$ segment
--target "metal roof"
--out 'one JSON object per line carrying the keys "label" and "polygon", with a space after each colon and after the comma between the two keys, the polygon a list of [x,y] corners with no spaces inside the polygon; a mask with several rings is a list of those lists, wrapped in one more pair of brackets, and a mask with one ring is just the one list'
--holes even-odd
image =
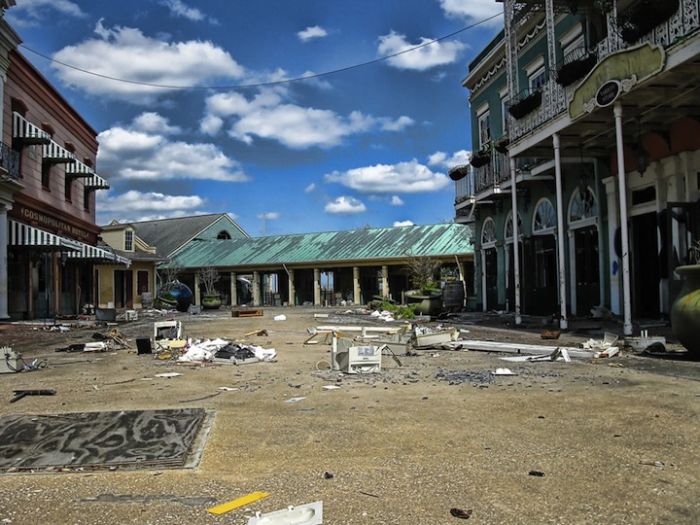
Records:
{"label": "metal roof", "polygon": [[398,259],[412,256],[451,257],[455,255],[473,254],[473,246],[470,242],[471,227],[460,224],[439,224],[434,225],[352,230],[225,240],[211,240],[193,239],[172,259],[172,264],[186,268],[217,267],[250,267],[288,264],[297,265],[304,263],[328,263],[350,261]]}

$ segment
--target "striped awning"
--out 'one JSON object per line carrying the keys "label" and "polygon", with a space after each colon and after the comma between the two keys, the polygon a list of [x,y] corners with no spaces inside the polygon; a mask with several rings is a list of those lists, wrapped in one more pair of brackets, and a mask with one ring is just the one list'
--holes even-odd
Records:
{"label": "striped awning", "polygon": [[109,189],[110,187],[106,180],[98,175],[93,173],[94,174],[84,180],[84,184],[85,188],[94,190],[105,189]]}
{"label": "striped awning", "polygon": [[42,146],[43,161],[55,164],[60,163],[71,164],[76,162],[75,155],[52,140],[51,142]]}
{"label": "striped awning", "polygon": [[79,251],[72,252],[68,254],[68,258],[88,260],[100,263],[113,264],[123,264],[130,267],[131,262],[129,259],[116,254],[109,250],[100,247],[88,245],[83,243],[78,243],[81,245]]}
{"label": "striped awning", "polygon": [[52,141],[50,135],[39,127],[30,122],[17,112],[13,112],[12,116],[13,118],[13,139],[25,144],[48,144]]}
{"label": "striped awning", "polygon": [[74,163],[66,165],[65,170],[66,176],[74,178],[81,177],[91,177],[95,175],[93,168],[82,162],[76,160]]}
{"label": "striped awning", "polygon": [[29,225],[28,225],[9,219],[9,246],[19,246],[34,247],[46,250],[55,251],[62,251],[71,250],[76,251],[80,250],[83,243],[54,234]]}

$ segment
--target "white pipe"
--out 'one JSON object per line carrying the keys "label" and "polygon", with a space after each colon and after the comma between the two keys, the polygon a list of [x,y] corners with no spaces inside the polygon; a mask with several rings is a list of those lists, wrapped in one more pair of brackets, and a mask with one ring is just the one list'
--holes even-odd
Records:
{"label": "white pipe", "polygon": [[568,328],[567,311],[566,280],[566,270],[564,246],[563,198],[562,193],[560,143],[560,138],[558,133],[553,134],[553,142],[555,162],[555,174],[557,210],[557,222],[558,266],[559,286],[560,302],[560,327],[563,331]]}
{"label": "white pipe", "polygon": [[514,296],[515,320],[516,326],[522,323],[520,299],[520,284],[519,251],[519,233],[516,184],[516,173],[515,158],[510,157],[511,188],[513,235],[513,264],[514,286]]}
{"label": "white pipe", "polygon": [[622,128],[622,107],[619,101],[614,104],[614,112],[616,131],[617,161],[619,189],[620,216],[620,220],[622,255],[623,317],[624,319],[623,330],[624,335],[632,335],[633,331],[631,313],[630,276],[629,257],[629,241],[627,220],[626,179],[625,181],[626,173],[624,161],[624,146]]}

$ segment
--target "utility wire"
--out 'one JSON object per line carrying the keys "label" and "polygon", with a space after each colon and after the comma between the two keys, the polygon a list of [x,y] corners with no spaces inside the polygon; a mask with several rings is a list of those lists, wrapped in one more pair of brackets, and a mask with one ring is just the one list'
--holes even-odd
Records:
{"label": "utility wire", "polygon": [[163,89],[178,90],[191,90],[195,89],[204,90],[239,89],[264,87],[273,86],[323,77],[363,67],[384,61],[419,49],[453,37],[461,33],[483,24],[502,15],[498,13],[445,35],[412,47],[367,61],[319,73],[286,79],[265,82],[211,86],[198,86],[168,85],[115,77],[95,72],[61,61],[20,43],[20,47],[29,52],[56,64],[90,75],[119,82]]}

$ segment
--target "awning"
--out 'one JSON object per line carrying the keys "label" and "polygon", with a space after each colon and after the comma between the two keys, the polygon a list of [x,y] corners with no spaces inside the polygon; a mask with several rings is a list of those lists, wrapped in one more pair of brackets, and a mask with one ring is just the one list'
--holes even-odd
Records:
{"label": "awning", "polygon": [[80,250],[83,243],[54,234],[26,224],[20,223],[10,219],[9,221],[9,246],[23,246],[52,251],[65,251],[67,250],[76,251]]}
{"label": "awning", "polygon": [[76,178],[80,177],[84,177],[88,178],[95,175],[93,168],[80,161],[76,160],[74,163],[66,165],[65,169],[65,173],[67,177]]}
{"label": "awning", "polygon": [[24,145],[41,144],[49,144],[51,141],[50,135],[39,127],[30,122],[17,112],[13,112],[13,139]]}
{"label": "awning", "polygon": [[110,188],[109,184],[103,178],[96,174],[92,174],[89,178],[85,179],[84,186],[88,189],[93,190],[106,189]]}
{"label": "awning", "polygon": [[123,264],[130,267],[131,262],[129,259],[116,254],[110,250],[82,243],[78,243],[80,246],[79,251],[72,252],[68,254],[68,258],[90,260],[98,263],[109,264]]}
{"label": "awning", "polygon": [[49,144],[44,144],[42,147],[43,162],[47,162],[53,164],[57,164],[61,163],[68,164],[76,163],[75,155],[52,140]]}

